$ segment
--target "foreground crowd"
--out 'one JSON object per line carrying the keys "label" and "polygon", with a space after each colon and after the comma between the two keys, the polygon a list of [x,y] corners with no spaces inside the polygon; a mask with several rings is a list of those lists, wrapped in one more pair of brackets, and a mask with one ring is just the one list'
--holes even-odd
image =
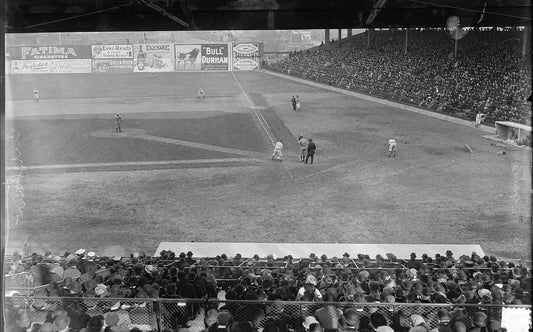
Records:
{"label": "foreground crowd", "polygon": [[[248,260],[238,255],[229,258],[224,254],[209,259],[193,257],[193,252],[177,254],[164,250],[159,257],[148,257],[143,253],[135,253],[126,258],[97,257],[95,252],[78,251],[60,256],[48,253],[44,255],[34,254],[26,260],[15,254],[7,270],[13,277],[25,271],[33,280],[35,299],[30,303],[20,303],[24,297],[13,296],[6,303],[6,320],[10,331],[24,331],[32,328],[36,331],[130,331],[135,324],[135,313],[156,317],[162,316],[165,323],[159,328],[159,320],[141,323],[148,326],[158,326],[158,330],[186,328],[202,311],[205,315],[205,325],[212,330],[225,329],[231,325],[231,332],[265,330],[280,332],[291,330],[319,332],[324,331],[427,331],[439,327],[439,331],[483,331],[481,327],[491,327],[490,331],[499,331],[502,307],[469,306],[464,304],[495,304],[504,305],[531,304],[531,271],[519,264],[497,260],[494,256],[481,257],[476,254],[455,258],[451,251],[432,257],[425,255],[419,258],[413,253],[409,260],[399,260],[392,254],[373,258],[360,254],[354,259],[347,252],[341,258],[311,255],[307,258],[296,260],[289,256],[277,260],[272,254],[263,259],[256,255]],[[152,302],[147,299],[200,299],[195,303],[179,303],[175,301]],[[34,324],[31,315],[36,312],[46,314],[45,323]],[[414,305],[392,311],[392,303],[406,303]],[[440,304],[434,307],[416,306],[423,303]],[[268,301],[263,303],[242,303],[250,300]],[[227,301],[221,302],[204,300],[218,298]]]}
{"label": "foreground crowd", "polygon": [[443,30],[425,30],[409,30],[407,52],[405,53],[405,31],[371,31],[342,40],[323,45],[310,51],[302,51],[285,60],[266,66],[266,69],[302,77],[341,88],[361,91],[443,112],[463,114],[472,120],[478,112],[487,114],[487,121],[506,120],[517,122],[530,122],[529,106],[526,101],[531,92],[531,54],[529,49],[523,58],[522,53],[523,31],[482,31],[476,30],[461,33],[462,38],[458,42],[457,59],[454,54],[455,40],[450,32]]}

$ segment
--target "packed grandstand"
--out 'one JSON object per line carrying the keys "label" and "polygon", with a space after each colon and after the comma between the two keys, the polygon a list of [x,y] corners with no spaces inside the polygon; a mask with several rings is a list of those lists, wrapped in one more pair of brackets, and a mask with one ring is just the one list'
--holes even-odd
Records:
{"label": "packed grandstand", "polygon": [[163,250],[158,257],[151,257],[142,252],[136,252],[127,257],[99,257],[94,253],[81,249],[59,255],[49,252],[23,257],[16,252],[6,268],[7,276],[6,321],[10,331],[49,331],[68,322],[69,331],[87,331],[172,330],[183,329],[216,331],[231,326],[231,331],[247,326],[245,330],[308,331],[310,322],[316,322],[325,330],[373,331],[382,324],[397,331],[426,331],[447,326],[447,331],[459,331],[490,326],[492,331],[501,331],[504,306],[531,305],[531,271],[520,262],[502,261],[493,256],[465,255],[457,257],[449,250],[434,257],[411,255],[410,259],[403,260],[390,253],[373,257],[363,254],[340,253],[335,257],[312,253],[305,258],[282,257],[243,257],[239,254],[229,258],[224,252],[215,257],[195,257],[191,251],[178,254]]}
{"label": "packed grandstand", "polygon": [[487,122],[506,120],[530,124],[530,104],[526,101],[531,92],[531,48],[523,49],[523,31],[513,28],[503,30],[494,28],[469,30],[458,42],[457,57],[454,48],[455,39],[446,29],[390,30],[373,30],[311,49],[292,53],[288,59],[267,65],[267,69],[324,83],[344,89],[360,91],[388,99],[471,119],[479,112],[487,114]]}
{"label": "packed grandstand", "polygon": [[[215,257],[195,257],[193,253],[163,251],[155,258],[138,251],[127,257],[100,257],[95,253],[81,249],[74,252],[13,254],[4,267],[7,295],[5,305],[7,331],[151,331],[229,331],[233,332],[342,331],[497,331],[512,330],[504,309],[525,310],[527,319],[531,311],[531,269],[520,262],[503,261],[494,256],[464,255],[456,258],[451,250],[433,257],[411,255],[411,259],[398,259],[392,252],[374,257],[359,253],[340,253],[336,258],[312,252],[308,257],[229,257],[223,253]],[[489,122],[504,120],[530,124],[530,104],[526,101],[531,92],[531,50],[522,55],[522,32],[515,29],[503,31],[470,31],[459,42],[457,58],[454,54],[454,41],[446,30],[409,30],[407,52],[405,52],[405,30],[372,31],[370,35],[362,34],[292,54],[289,59],[265,65],[265,69],[316,81],[335,87],[367,93],[395,101],[471,119],[479,112],[485,113]]]}

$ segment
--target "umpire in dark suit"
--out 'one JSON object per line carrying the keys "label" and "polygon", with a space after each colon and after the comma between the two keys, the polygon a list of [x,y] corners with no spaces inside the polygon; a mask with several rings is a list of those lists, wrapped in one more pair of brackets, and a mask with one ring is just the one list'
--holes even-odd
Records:
{"label": "umpire in dark suit", "polygon": [[307,164],[309,159],[310,159],[310,164],[313,164],[315,149],[316,151],[316,146],[312,139],[309,139],[307,147],[307,153],[305,161],[305,164]]}

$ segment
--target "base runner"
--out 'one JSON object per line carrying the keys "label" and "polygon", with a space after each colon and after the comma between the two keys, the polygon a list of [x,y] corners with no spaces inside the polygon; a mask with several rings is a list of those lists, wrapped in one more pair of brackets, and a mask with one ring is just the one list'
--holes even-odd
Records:
{"label": "base runner", "polygon": [[274,150],[272,158],[273,161],[275,159],[280,161],[281,162],[282,162],[282,158],[283,154],[282,155],[283,145],[281,138],[279,141],[275,143]]}
{"label": "base runner", "polygon": [[396,148],[397,144],[395,140],[391,138],[391,139],[388,140],[388,157],[392,156],[390,155],[392,154],[394,158],[395,156]]}

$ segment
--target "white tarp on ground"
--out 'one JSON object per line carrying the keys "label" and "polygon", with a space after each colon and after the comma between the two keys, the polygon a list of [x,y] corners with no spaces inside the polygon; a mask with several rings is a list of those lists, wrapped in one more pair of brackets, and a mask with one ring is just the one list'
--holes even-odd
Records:
{"label": "white tarp on ground", "polygon": [[408,259],[413,251],[419,259],[424,253],[431,257],[435,257],[435,254],[445,255],[447,250],[451,250],[456,259],[462,255],[470,255],[475,252],[482,257],[485,255],[480,245],[435,244],[335,244],[313,243],[220,243],[198,242],[161,242],[153,256],[158,256],[162,250],[172,250],[177,256],[182,252],[192,251],[195,257],[215,257],[218,255],[225,254],[229,257],[233,257],[239,252],[243,257],[248,258],[252,257],[256,254],[263,258],[272,253],[280,258],[290,254],[295,258],[302,258],[309,257],[309,253],[314,253],[318,256],[325,254],[330,258],[335,256],[340,258],[346,251],[352,257],[356,257],[357,254],[364,254],[368,255],[373,259],[378,253],[384,257],[386,253],[392,253],[399,259]]}

